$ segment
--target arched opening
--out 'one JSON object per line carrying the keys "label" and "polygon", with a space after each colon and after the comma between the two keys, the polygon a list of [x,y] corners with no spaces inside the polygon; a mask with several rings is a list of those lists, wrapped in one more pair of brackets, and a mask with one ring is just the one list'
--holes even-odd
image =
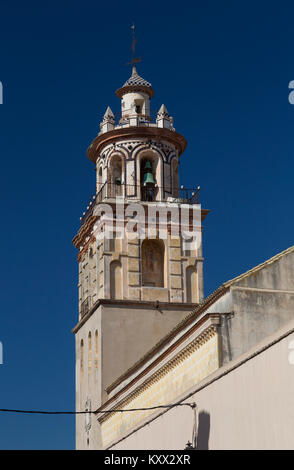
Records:
{"label": "arched opening", "polygon": [[159,200],[160,196],[161,176],[161,161],[158,155],[149,154],[144,152],[144,155],[139,160],[139,169],[138,167],[140,181],[139,179],[141,198],[141,200],[146,201],[150,201]]}
{"label": "arched opening", "polygon": [[135,102],[135,108],[136,114],[141,114],[143,113],[143,109],[144,101],[143,99],[135,99],[134,104]]}
{"label": "arched opening", "polygon": [[197,271],[195,267],[193,266],[189,266],[186,270],[186,298],[187,302],[193,303],[197,303],[198,302],[197,281]]}
{"label": "arched opening", "polygon": [[101,165],[98,171],[97,187],[97,191],[98,193],[101,189],[103,185],[103,172],[102,167]]}
{"label": "arched opening", "polygon": [[90,376],[92,369],[92,343],[91,332],[89,332],[88,337],[88,376]]}
{"label": "arched opening", "polygon": [[110,264],[110,298],[113,299],[122,299],[122,266],[120,261],[112,261]]}
{"label": "arched opening", "polygon": [[145,239],[142,244],[142,286],[159,287],[164,287],[165,276],[164,269],[165,259],[164,261],[165,248],[163,240],[155,239],[157,240]]}
{"label": "arched opening", "polygon": [[97,371],[98,367],[98,332],[96,329],[95,334],[95,355],[94,366]]}
{"label": "arched opening", "polygon": [[108,170],[108,176],[107,180],[108,184],[108,197],[122,196],[123,192],[122,190],[123,186],[123,158],[119,155],[115,155],[111,158]]}
{"label": "arched opening", "polygon": [[83,383],[84,375],[84,345],[83,338],[80,343],[80,375],[81,383]]}
{"label": "arched opening", "polygon": [[172,162],[171,169],[171,173],[172,189],[172,193],[173,197],[177,198],[179,194],[179,178],[178,167],[178,163],[176,158],[174,158]]}

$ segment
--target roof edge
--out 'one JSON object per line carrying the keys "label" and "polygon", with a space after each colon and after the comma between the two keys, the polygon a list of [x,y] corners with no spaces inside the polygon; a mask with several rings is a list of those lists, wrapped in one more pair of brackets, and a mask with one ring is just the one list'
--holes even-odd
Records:
{"label": "roof edge", "polygon": [[294,245],[282,251],[265,261],[261,263],[242,274],[230,280],[225,282],[223,285],[227,287],[229,287],[240,280],[242,280],[254,273],[275,262],[286,255],[294,251]]}
{"label": "roof edge", "polygon": [[136,362],[125,372],[106,388],[107,393],[109,393],[116,388],[119,384],[125,380],[143,366],[147,361],[151,359],[153,355],[161,349],[173,339],[177,334],[191,323],[208,307],[215,301],[223,295],[229,290],[222,285],[211,294],[201,303],[188,315],[180,322],[166,335],[158,342],[144,355]]}

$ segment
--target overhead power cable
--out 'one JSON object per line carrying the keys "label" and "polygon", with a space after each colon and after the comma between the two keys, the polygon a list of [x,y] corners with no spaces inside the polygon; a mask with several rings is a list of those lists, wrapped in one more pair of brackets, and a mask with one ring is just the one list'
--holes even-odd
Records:
{"label": "overhead power cable", "polygon": [[8,409],[0,409],[0,412],[6,412],[28,414],[33,414],[54,415],[68,415],[91,414],[101,414],[114,413],[118,412],[121,413],[128,412],[143,411],[159,409],[166,409],[173,408],[179,406],[188,406],[193,409],[197,405],[194,403],[174,403],[176,404],[161,405],[150,407],[139,408],[127,409],[118,409],[95,411],[88,410],[82,411],[56,411],[34,410]]}

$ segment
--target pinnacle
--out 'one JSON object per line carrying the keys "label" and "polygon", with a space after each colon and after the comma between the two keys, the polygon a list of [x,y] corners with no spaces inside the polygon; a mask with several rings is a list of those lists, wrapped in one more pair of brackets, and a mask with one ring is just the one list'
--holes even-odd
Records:
{"label": "pinnacle", "polygon": [[168,111],[165,105],[163,104],[162,104],[158,112],[158,114],[164,114],[169,115]]}
{"label": "pinnacle", "polygon": [[114,115],[110,107],[108,106],[104,115],[104,118],[110,118],[108,117],[114,118]]}

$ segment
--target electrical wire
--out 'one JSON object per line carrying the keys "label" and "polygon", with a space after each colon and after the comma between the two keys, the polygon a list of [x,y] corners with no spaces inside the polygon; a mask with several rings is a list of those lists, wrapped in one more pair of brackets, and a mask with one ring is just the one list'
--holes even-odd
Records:
{"label": "electrical wire", "polygon": [[94,411],[89,410],[87,411],[54,411],[32,410],[10,409],[3,409],[5,408],[0,409],[0,413],[1,412],[21,413],[26,414],[33,414],[56,415],[68,415],[91,414],[98,414],[102,413],[103,414],[119,412],[119,413],[139,411],[143,411],[159,409],[168,409],[173,408],[179,406],[188,406],[194,409],[196,405],[193,403],[174,403],[176,404],[161,405],[150,407],[141,408],[125,409],[104,410],[98,411],[100,410]]}

